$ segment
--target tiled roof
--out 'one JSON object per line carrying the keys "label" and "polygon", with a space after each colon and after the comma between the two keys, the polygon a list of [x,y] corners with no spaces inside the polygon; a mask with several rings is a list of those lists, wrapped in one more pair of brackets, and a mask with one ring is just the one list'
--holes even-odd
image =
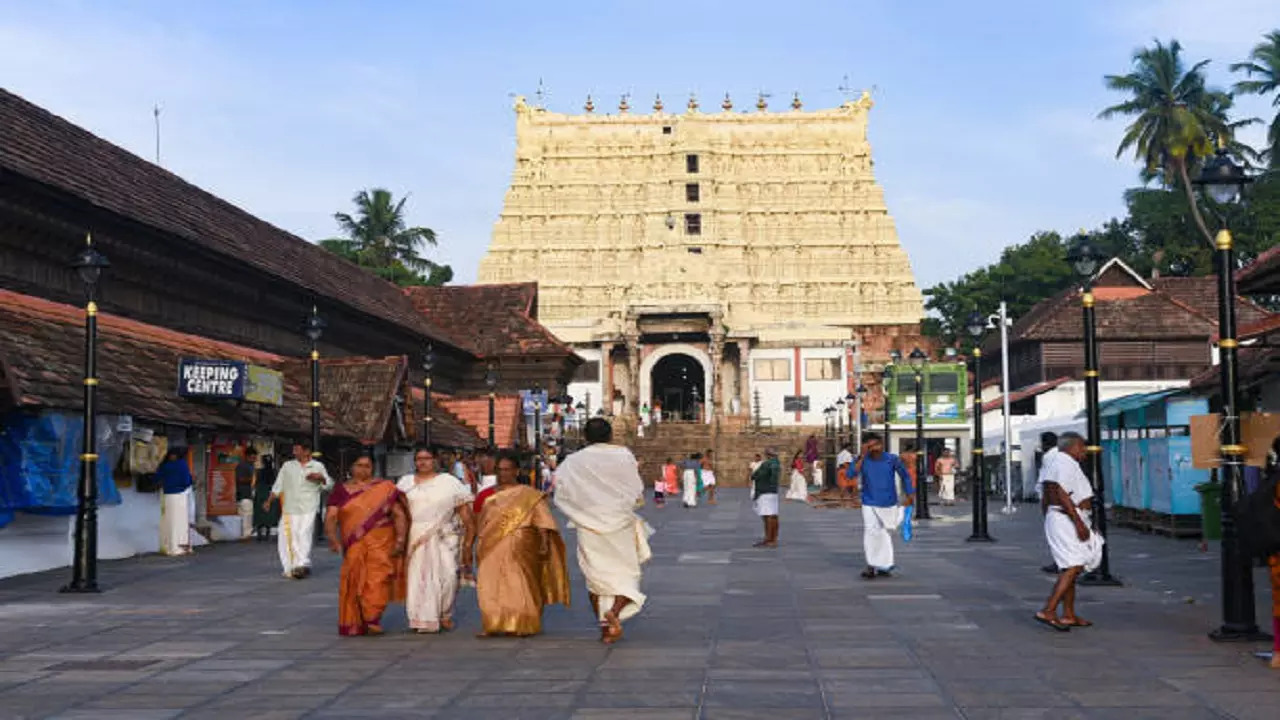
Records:
{"label": "tiled roof", "polygon": [[[1095,294],[1095,313],[1099,340],[1153,340],[1210,337],[1217,331],[1216,288],[1213,277],[1161,278],[1153,281],[1154,291],[1140,293],[1112,288],[1098,288]],[[1080,340],[1083,335],[1079,290],[1072,288],[1042,301],[1015,322],[1010,334],[1011,341],[1032,340]],[[1236,309],[1241,322],[1254,322],[1266,316],[1266,312],[1250,301],[1240,298]]]}
{"label": "tiled roof", "polygon": [[1261,253],[1254,262],[1243,268],[1237,270],[1235,278],[1240,291],[1251,293],[1259,290],[1266,286],[1274,286],[1276,282],[1277,270],[1280,270],[1280,244]]}
{"label": "tiled roof", "polygon": [[420,312],[432,322],[453,335],[469,337],[475,350],[483,357],[519,355],[542,355],[573,356],[573,350],[560,341],[534,318],[536,307],[536,283],[484,285],[408,288],[406,292]]}
{"label": "tiled roof", "polygon": [[[1240,323],[1237,328],[1237,339],[1243,341],[1265,336],[1270,334],[1280,329],[1280,313],[1277,313],[1248,324]],[[1219,337],[1215,334],[1215,340]]]}
{"label": "tiled roof", "polygon": [[[378,444],[386,438],[389,424],[394,420],[395,399],[401,395],[409,361],[403,356],[390,356],[385,358],[352,357],[320,358],[320,400],[322,409],[333,416],[334,422],[342,428],[342,435],[353,438],[368,446]],[[304,396],[309,399],[311,391],[309,359],[290,359],[285,364],[286,372],[297,379]]]}
{"label": "tiled roof", "polygon": [[[1237,376],[1239,389],[1243,389],[1262,380],[1274,377],[1280,370],[1280,348],[1257,348],[1241,347],[1238,352]],[[1220,392],[1221,372],[1220,366],[1216,365],[1208,368],[1190,380],[1189,387],[1198,393],[1212,395]]]}
{"label": "tiled roof", "polygon": [[[432,414],[432,441],[434,445],[445,447],[471,449],[483,447],[486,443],[477,431],[466,425],[440,401],[443,396],[433,393]],[[410,402],[406,414],[408,426],[415,441],[421,438],[422,412],[424,405],[424,388],[415,385],[410,391]]]}
{"label": "tiled roof", "polygon": [[[1053,380],[1037,383],[1015,391],[1009,394],[1010,404],[1047,392],[1071,380],[1071,377],[1060,377]],[[983,403],[982,408],[983,413],[1003,408],[1003,395],[992,400]]]}
{"label": "tiled roof", "polygon": [[[144,419],[198,427],[272,430],[280,433],[301,434],[310,432],[309,391],[304,391],[294,373],[285,374],[284,406],[203,402],[177,396],[177,375],[180,358],[191,357],[242,361],[269,367],[280,367],[284,358],[266,352],[162,328],[101,312],[98,316],[98,402],[103,412],[127,414]],[[24,407],[81,410],[84,336],[82,309],[0,289],[0,357],[14,404]],[[322,416],[324,434],[333,435],[336,429],[330,415]]]}
{"label": "tiled roof", "polygon": [[[474,430],[476,434],[487,442],[488,434],[488,397],[459,397],[435,395],[436,402],[449,410],[463,423]],[[495,399],[494,409],[495,423],[495,444],[501,448],[509,448],[514,447],[521,420],[521,400],[519,396],[498,395]]]}
{"label": "tiled roof", "polygon": [[471,352],[465,332],[455,336],[415,312],[398,287],[303,239],[267,223],[163,169],[15,95],[0,89],[0,125],[4,136],[0,146],[0,170],[12,172],[75,197],[94,206],[151,227],[209,251],[234,259],[328,300]]}
{"label": "tiled roof", "polygon": [[[1218,298],[1217,279],[1211,275],[1206,277],[1161,277],[1151,281],[1155,288],[1216,321],[1218,316]],[[1236,309],[1238,326],[1256,323],[1270,316],[1269,312],[1248,298],[1240,297]]]}

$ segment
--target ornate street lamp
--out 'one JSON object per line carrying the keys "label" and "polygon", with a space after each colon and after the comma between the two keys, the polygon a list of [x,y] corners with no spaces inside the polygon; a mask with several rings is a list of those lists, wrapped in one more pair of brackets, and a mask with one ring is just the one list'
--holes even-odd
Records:
{"label": "ornate street lamp", "polygon": [[[1088,236],[1083,233],[1074,241],[1067,254],[1067,259],[1083,282],[1081,299],[1083,315],[1087,437],[1087,458],[1085,470],[1092,482],[1094,494],[1091,513],[1093,529],[1105,539],[1107,535],[1105,507],[1106,503],[1105,482],[1102,471],[1100,437],[1099,368],[1094,301],[1092,289],[1095,274],[1102,258],[1088,240]],[[1081,577],[1079,581],[1083,585],[1117,586],[1122,583],[1110,573],[1108,545],[1103,544],[1101,563],[1097,569]]]}
{"label": "ornate street lamp", "polygon": [[320,442],[320,410],[321,406],[319,389],[320,373],[318,342],[327,326],[326,322],[318,313],[317,307],[313,305],[311,314],[306,320],[304,330],[310,344],[311,398],[311,435],[312,457],[317,458],[321,457]]}
{"label": "ornate street lamp", "polygon": [[972,534],[967,538],[967,542],[991,542],[995,540],[988,534],[987,487],[984,475],[983,418],[981,392],[981,341],[986,329],[986,319],[976,310],[969,315],[965,328],[974,340],[973,361],[973,438],[971,475],[972,479],[971,503],[972,507]]}
{"label": "ornate street lamp", "polygon": [[928,502],[928,479],[926,473],[927,455],[924,438],[924,413],[923,398],[924,368],[929,356],[916,346],[909,355],[908,359],[914,375],[915,395],[916,453],[916,464],[917,505],[915,518],[921,520],[931,519]]}
{"label": "ornate street lamp", "polygon": [[[1213,240],[1218,278],[1219,360],[1222,409],[1220,448],[1223,488],[1221,506],[1222,533],[1221,556],[1223,624],[1209,635],[1216,641],[1253,641],[1263,636],[1257,625],[1252,572],[1252,556],[1244,546],[1236,525],[1235,508],[1243,493],[1242,468],[1246,451],[1241,438],[1238,396],[1238,341],[1236,337],[1236,319],[1233,239],[1224,217],[1219,217],[1222,227]],[[1221,206],[1237,204],[1242,200],[1245,188],[1252,180],[1230,157],[1220,141],[1217,153],[1205,166],[1194,182],[1214,203]]]}
{"label": "ornate street lamp", "polygon": [[432,448],[432,401],[433,371],[436,364],[437,357],[434,351],[433,344],[428,342],[425,347],[422,362],[422,367],[424,371],[424,405],[423,432],[422,443],[427,448]]}
{"label": "ornate street lamp", "polygon": [[80,470],[77,488],[77,511],[75,519],[72,581],[60,590],[65,593],[100,593],[96,578],[97,564],[97,506],[98,492],[96,471],[98,456],[96,450],[96,391],[99,381],[96,373],[97,307],[96,301],[98,284],[102,274],[110,265],[106,257],[93,247],[91,234],[86,234],[86,245],[73,259],[71,266],[77,273],[84,286],[86,296],[85,315],[85,347],[83,374],[83,448],[80,457]]}
{"label": "ornate street lamp", "polygon": [[496,448],[495,433],[495,413],[496,389],[498,382],[498,375],[496,369],[492,363],[489,363],[484,378],[485,384],[488,389],[488,447],[491,452]]}

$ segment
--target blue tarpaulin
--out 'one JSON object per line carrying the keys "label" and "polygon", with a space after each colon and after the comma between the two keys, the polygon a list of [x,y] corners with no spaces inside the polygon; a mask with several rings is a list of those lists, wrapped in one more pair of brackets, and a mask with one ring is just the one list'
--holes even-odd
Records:
{"label": "blue tarpaulin", "polygon": [[[0,429],[0,528],[12,521],[14,511],[54,515],[72,515],[78,507],[77,491],[83,431],[82,417],[78,414],[55,412],[32,414],[18,411],[7,414]],[[96,425],[99,458],[96,467],[99,505],[120,504],[120,493],[113,480],[113,469],[119,461],[124,437],[115,431],[115,416],[100,416]]]}

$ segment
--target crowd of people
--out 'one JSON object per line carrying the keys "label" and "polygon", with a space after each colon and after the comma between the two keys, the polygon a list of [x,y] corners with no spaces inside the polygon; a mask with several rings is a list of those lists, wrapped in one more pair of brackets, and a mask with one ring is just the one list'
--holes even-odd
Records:
{"label": "crowd of people", "polygon": [[[295,580],[309,577],[316,519],[323,504],[324,533],[332,550],[343,555],[339,587],[339,632],[343,635],[381,635],[383,610],[391,603],[404,602],[410,629],[423,634],[454,629],[454,607],[460,585],[475,585],[484,636],[539,634],[544,606],[570,603],[566,549],[552,508],[553,504],[578,532],[577,557],[604,643],[622,638],[622,624],[644,608],[640,569],[650,556],[648,540],[653,531],[635,511],[645,500],[639,465],[629,449],[612,443],[612,426],[598,417],[583,426],[584,448],[558,461],[553,454],[524,464],[515,453],[438,454],[424,447],[414,454],[414,471],[394,482],[374,477],[374,459],[362,454],[351,463],[346,481],[336,483],[304,442],[271,478],[255,467],[256,451],[247,447],[236,471],[237,497],[245,537],[267,538],[275,525],[282,575]],[[1105,539],[1091,527],[1093,489],[1082,468],[1089,450],[1083,436],[1042,434],[1042,463],[1037,483],[1046,540],[1058,578],[1034,621],[1061,633],[1093,625],[1075,611],[1076,585],[1081,575],[1099,567]],[[880,436],[868,433],[856,456],[847,445],[836,458],[837,485],[860,504],[866,581],[889,577],[895,572],[894,533],[903,526],[920,490],[913,455],[888,453]],[[767,448],[750,463],[751,502],[763,525],[758,549],[779,546],[779,499],[809,502],[809,482],[822,486],[822,470],[812,442],[792,456],[787,483],[776,448]],[[653,481],[654,504],[660,508],[676,497],[686,509],[716,502],[716,469],[712,449],[680,460],[668,457]],[[174,449],[156,471],[162,494],[161,550],[171,554],[190,553],[186,519],[193,478],[181,451]],[[942,451],[931,467],[944,505],[953,503],[958,463],[949,449]],[[1280,553],[1269,556],[1275,637],[1280,638]],[[1279,468],[1274,458],[1264,490],[1275,493],[1274,505],[1280,513]],[[1271,664],[1280,668],[1280,651]]]}

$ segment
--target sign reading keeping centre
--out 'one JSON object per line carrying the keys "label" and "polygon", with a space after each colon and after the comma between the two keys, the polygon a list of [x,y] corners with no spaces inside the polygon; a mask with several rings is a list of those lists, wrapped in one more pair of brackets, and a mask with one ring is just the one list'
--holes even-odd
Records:
{"label": "sign reading keeping centre", "polygon": [[244,399],[248,366],[242,362],[185,358],[180,361],[178,392],[179,396],[224,399]]}

